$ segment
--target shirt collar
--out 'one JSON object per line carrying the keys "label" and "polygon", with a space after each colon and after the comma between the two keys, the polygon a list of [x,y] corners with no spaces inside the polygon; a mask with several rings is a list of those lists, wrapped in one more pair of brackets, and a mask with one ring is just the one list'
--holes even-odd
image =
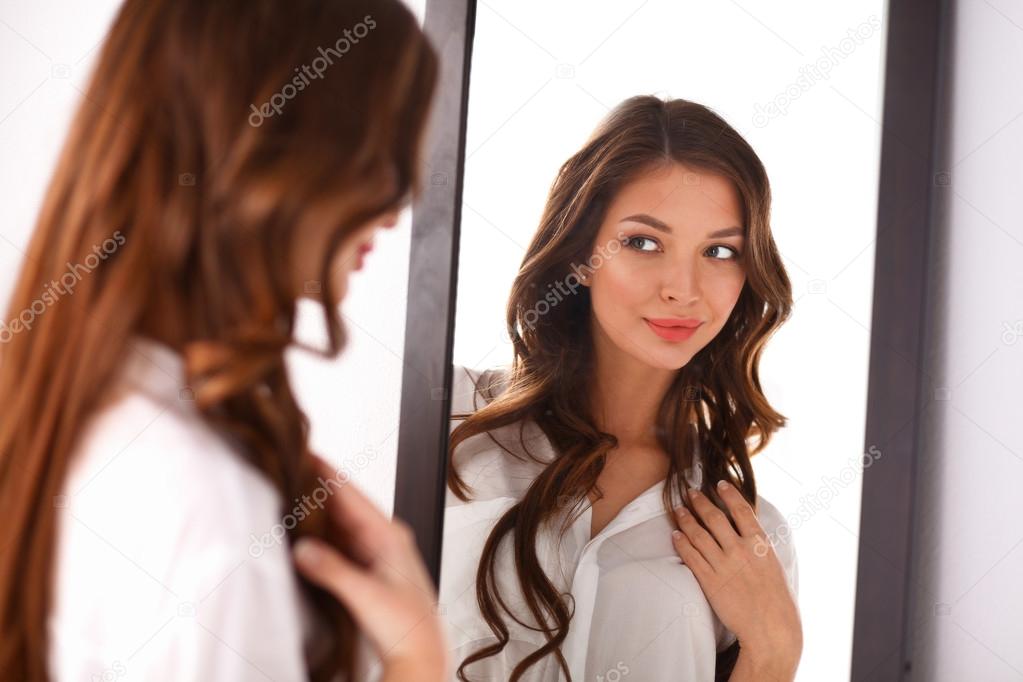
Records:
{"label": "shirt collar", "polygon": [[137,334],[129,340],[125,362],[122,368],[121,380],[130,387],[142,391],[160,402],[179,406],[190,405],[190,401],[194,401],[194,393],[188,386],[185,379],[184,360],[180,353],[163,343]]}

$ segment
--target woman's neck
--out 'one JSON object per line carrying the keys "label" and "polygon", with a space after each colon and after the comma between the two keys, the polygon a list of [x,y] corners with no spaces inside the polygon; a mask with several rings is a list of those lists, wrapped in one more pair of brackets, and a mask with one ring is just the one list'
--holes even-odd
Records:
{"label": "woman's neck", "polygon": [[594,349],[594,372],[591,384],[591,413],[601,431],[614,435],[622,445],[657,447],[658,441],[656,430],[658,411],[665,395],[677,375],[677,370],[667,370],[650,366],[604,343],[597,343]]}

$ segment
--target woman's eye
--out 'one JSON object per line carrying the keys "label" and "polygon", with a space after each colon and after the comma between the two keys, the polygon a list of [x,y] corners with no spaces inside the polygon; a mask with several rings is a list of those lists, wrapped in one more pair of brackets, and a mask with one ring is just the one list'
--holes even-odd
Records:
{"label": "woman's eye", "polygon": [[708,250],[713,251],[717,249],[724,249],[730,252],[731,256],[726,258],[719,258],[719,260],[738,260],[740,253],[738,250],[733,247],[726,245],[714,245]]}
{"label": "woman's eye", "polygon": [[[651,238],[643,236],[633,236],[626,239],[625,244],[637,251],[656,251],[657,243]],[[653,249],[634,246],[637,242],[641,244],[645,242],[653,245]]]}

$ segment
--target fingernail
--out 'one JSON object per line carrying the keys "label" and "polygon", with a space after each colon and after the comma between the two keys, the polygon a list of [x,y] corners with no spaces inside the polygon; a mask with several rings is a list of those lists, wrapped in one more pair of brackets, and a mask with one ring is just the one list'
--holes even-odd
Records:
{"label": "fingernail", "polygon": [[675,513],[680,516],[684,516],[688,513],[687,510],[684,505],[679,505],[674,508]]}
{"label": "fingernail", "polygon": [[676,539],[680,538],[682,535],[681,531],[677,530],[673,530],[672,533],[672,537]]}
{"label": "fingernail", "polygon": [[689,489],[688,487],[688,494],[691,496],[700,494],[700,490],[698,488],[694,487],[690,487]]}
{"label": "fingernail", "polygon": [[718,488],[723,490],[724,489],[728,486],[728,482],[724,479],[722,479],[717,482],[717,486]]}
{"label": "fingernail", "polygon": [[312,541],[305,539],[301,539],[296,542],[293,553],[296,560],[308,567],[314,566],[318,561],[321,556],[321,551]]}

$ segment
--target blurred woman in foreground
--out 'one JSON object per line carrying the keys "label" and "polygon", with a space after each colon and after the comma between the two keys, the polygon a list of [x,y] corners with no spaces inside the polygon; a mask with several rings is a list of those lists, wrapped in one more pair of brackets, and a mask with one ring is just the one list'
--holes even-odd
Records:
{"label": "blurred woman in foreground", "polygon": [[[401,679],[415,658],[417,679],[443,679],[445,663],[431,584],[405,524],[390,521],[308,449],[308,423],[292,392],[283,354],[293,341],[297,299],[308,296],[322,302],[333,357],[346,345],[338,311],[349,274],[377,229],[390,225],[419,186],[418,150],[436,77],[437,59],[413,15],[397,0],[224,0],[126,0],[113,24],[53,177],[0,336],[0,513],[0,674],[5,679],[351,679],[360,628],[382,659],[385,679]],[[321,560],[301,562],[306,578],[295,574],[289,548],[300,536]]]}

